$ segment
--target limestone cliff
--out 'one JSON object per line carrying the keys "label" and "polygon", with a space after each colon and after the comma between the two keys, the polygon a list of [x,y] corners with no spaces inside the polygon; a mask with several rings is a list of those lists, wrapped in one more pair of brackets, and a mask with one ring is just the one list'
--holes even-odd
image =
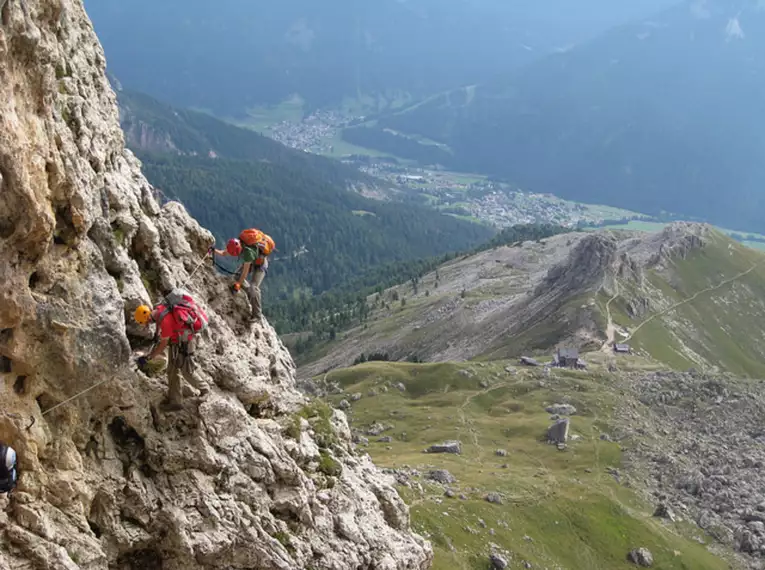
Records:
{"label": "limestone cliff", "polygon": [[[306,404],[294,385],[292,360],[267,323],[246,324],[244,298],[234,299],[202,257],[213,239],[176,202],[160,207],[136,160],[124,148],[115,98],[105,77],[105,57],[79,0],[0,0],[0,438],[18,449],[22,476],[12,499],[0,498],[1,569],[236,569],[419,569],[429,567],[431,546],[410,531],[406,506],[368,458],[353,450],[344,414],[322,409],[296,414]],[[214,389],[205,400],[187,399],[183,411],[165,414],[156,410],[166,391],[165,376],[149,377],[135,370],[132,353],[147,340],[129,319],[137,303],[156,301],[162,291],[186,283],[209,311],[211,323],[199,345],[199,373]],[[72,402],[45,413],[55,405],[102,381],[107,381]]]}

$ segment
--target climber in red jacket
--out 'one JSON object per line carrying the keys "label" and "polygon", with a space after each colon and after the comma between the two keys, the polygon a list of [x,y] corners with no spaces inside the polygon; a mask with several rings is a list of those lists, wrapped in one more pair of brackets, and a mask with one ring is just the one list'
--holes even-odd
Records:
{"label": "climber in red jacket", "polygon": [[169,345],[170,349],[167,368],[169,388],[167,401],[162,405],[171,410],[177,410],[182,408],[183,395],[180,374],[204,397],[210,392],[209,388],[205,382],[197,378],[194,373],[195,367],[193,356],[195,345],[195,335],[206,328],[208,321],[206,315],[189,294],[181,289],[175,289],[159,304],[152,310],[148,305],[142,305],[137,308],[134,315],[135,321],[144,326],[153,323],[157,325],[156,337],[159,341],[149,355],[138,357],[137,364],[143,372],[150,361],[163,353]]}

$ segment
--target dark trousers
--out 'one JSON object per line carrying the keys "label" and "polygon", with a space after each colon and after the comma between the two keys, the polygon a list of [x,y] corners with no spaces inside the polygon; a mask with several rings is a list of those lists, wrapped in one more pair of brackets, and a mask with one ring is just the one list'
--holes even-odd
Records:
{"label": "dark trousers", "polygon": [[207,389],[206,383],[198,379],[194,373],[195,367],[192,356],[193,350],[193,340],[189,343],[171,344],[168,362],[168,378],[169,388],[168,399],[171,404],[181,404],[183,400],[183,394],[181,376],[190,384],[198,390],[203,391]]}

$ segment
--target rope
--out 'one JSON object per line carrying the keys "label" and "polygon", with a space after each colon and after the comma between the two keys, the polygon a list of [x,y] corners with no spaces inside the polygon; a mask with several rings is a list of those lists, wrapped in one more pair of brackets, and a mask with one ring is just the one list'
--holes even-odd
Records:
{"label": "rope", "polygon": [[[188,277],[182,284],[177,287],[182,288],[187,287],[189,282],[199,269],[205,264],[206,260],[210,254],[209,249],[208,251],[202,259],[202,260],[196,267]],[[160,300],[159,304],[166,300],[167,295]]]}
{"label": "rope", "polygon": [[213,265],[217,268],[226,273],[230,275],[236,275],[239,273],[237,272],[233,272],[224,267],[218,263],[215,259],[214,253],[213,255]]}
{"label": "rope", "polygon": [[108,378],[78,393],[66,400],[42,412],[43,416],[57,408],[66,404],[73,400],[78,398],[82,395],[90,391],[111,380],[111,378]]}
{"label": "rope", "polygon": [[205,262],[210,253],[209,249],[208,251],[194,270],[189,276],[184,284],[188,283],[191,279],[202,266]]}
{"label": "rope", "polygon": [[[43,416],[56,409],[76,399],[90,391],[104,384],[113,378],[110,377],[80,392],[58,404],[57,404],[42,412]],[[205,262],[210,253],[209,250],[200,262],[188,277],[181,285],[180,287],[185,287],[192,278]],[[34,424],[33,420],[29,427]],[[164,296],[163,301],[167,298]]]}

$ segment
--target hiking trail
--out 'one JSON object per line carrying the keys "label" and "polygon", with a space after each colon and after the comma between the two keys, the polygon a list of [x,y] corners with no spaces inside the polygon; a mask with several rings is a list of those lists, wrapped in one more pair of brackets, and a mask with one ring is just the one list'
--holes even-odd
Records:
{"label": "hiking trail", "polygon": [[748,269],[730,278],[723,281],[715,286],[711,286],[696,293],[684,300],[676,303],[669,307],[651,316],[642,322],[625,338],[625,342],[629,342],[641,328],[655,319],[661,317],[694,300],[703,294],[718,290],[744,277],[753,271],[761,265],[761,263],[754,265]]}

